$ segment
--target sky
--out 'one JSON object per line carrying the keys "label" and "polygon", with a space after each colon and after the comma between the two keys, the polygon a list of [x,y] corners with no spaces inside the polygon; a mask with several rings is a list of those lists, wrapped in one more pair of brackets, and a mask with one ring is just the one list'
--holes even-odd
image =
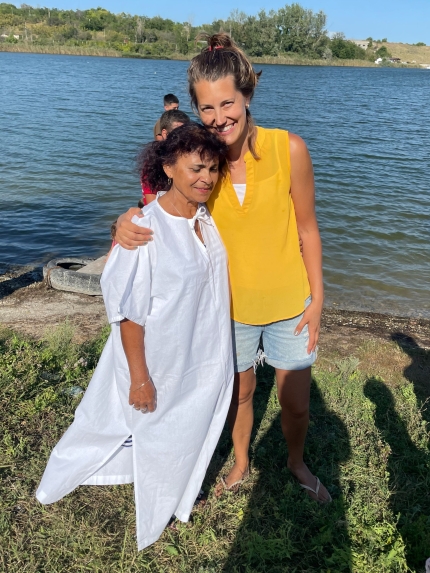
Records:
{"label": "sky", "polygon": [[[342,32],[350,39],[365,39],[370,36],[375,39],[381,39],[386,37],[388,41],[408,43],[424,42],[430,46],[430,0],[298,0],[302,6],[317,11],[321,10],[327,14],[327,28],[329,32]],[[177,21],[188,21],[190,17],[195,26],[218,19],[226,19],[231,11],[236,8],[251,16],[263,8],[267,11],[271,9],[277,10],[287,3],[291,4],[294,0],[219,0],[215,2],[203,2],[199,0],[164,0],[157,2],[146,0],[49,0],[45,3],[61,9],[87,9],[99,5],[115,13],[124,12],[152,17],[157,15]]]}

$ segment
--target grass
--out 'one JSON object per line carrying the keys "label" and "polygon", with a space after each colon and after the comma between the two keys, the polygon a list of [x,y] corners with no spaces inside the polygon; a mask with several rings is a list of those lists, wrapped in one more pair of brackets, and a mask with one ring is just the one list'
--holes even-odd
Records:
{"label": "grass", "polygon": [[292,54],[288,56],[273,56],[253,57],[251,59],[254,64],[267,64],[290,65],[321,66],[350,67],[378,67],[374,62],[366,60],[350,59],[313,59],[297,54]]}
{"label": "grass", "polygon": [[11,44],[3,42],[0,45],[0,51],[8,52],[29,53],[64,55],[92,56],[115,57],[121,57],[122,53],[114,49],[71,46],[62,45],[58,44],[50,46],[46,46],[24,43]]}
{"label": "grass", "polygon": [[[415,46],[408,44],[386,42],[388,43],[384,43],[387,47],[388,51],[395,57],[401,58],[402,61],[411,62],[415,62],[418,64],[425,64],[430,65],[430,46]],[[378,47],[383,44],[375,44]]]}
{"label": "grass", "polygon": [[[0,51],[11,52],[48,54],[67,55],[96,56],[119,57],[141,59],[165,59],[189,61],[197,53],[191,53],[187,55],[183,55],[178,53],[173,53],[168,56],[152,56],[129,52],[121,52],[112,48],[103,48],[70,46],[57,44],[48,46],[44,46],[22,42],[14,44],[4,42],[0,44]],[[299,65],[314,66],[358,67],[378,67],[374,62],[366,60],[314,59],[294,54],[288,56],[276,56],[252,57],[251,61],[255,64]],[[422,50],[424,55],[426,48],[416,48],[416,50]],[[405,67],[397,64],[393,67]],[[418,58],[417,63],[421,63]]]}
{"label": "grass", "polygon": [[279,411],[271,368],[260,368],[255,404],[256,421],[252,442],[252,475],[239,492],[216,499],[212,491],[220,471],[232,463],[230,437],[224,432],[203,485],[209,495],[207,505],[194,511],[192,524],[179,524],[177,532],[166,530],[159,541],[139,554],[136,550],[133,486],[82,487],[52,506],[40,506],[33,496],[50,451],[73,418],[73,413],[80,399],[75,388],[86,388],[109,330],[105,329],[97,339],[78,346],[73,341],[73,328],[67,323],[40,342],[4,330],[0,332],[0,406],[2,411],[0,510],[0,570],[10,573],[62,572],[241,573],[342,573],[424,572],[424,560],[430,556],[430,467],[428,423],[430,418],[422,403],[429,394],[430,354],[401,336],[390,342],[368,342],[347,359],[336,359],[336,352],[322,356],[314,370],[311,406],[311,421],[305,457],[332,493],[335,502],[322,508],[306,497],[286,470],[286,447],[280,430]]}

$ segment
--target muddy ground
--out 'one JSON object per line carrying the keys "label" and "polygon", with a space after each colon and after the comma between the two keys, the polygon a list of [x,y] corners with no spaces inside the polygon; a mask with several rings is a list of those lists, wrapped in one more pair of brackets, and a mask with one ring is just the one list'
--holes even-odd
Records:
{"label": "muddy ground", "polygon": [[[77,342],[83,341],[96,334],[107,322],[102,298],[58,291],[47,287],[43,280],[41,267],[21,267],[14,269],[10,269],[0,276],[0,323],[15,330],[38,338],[43,337],[44,333],[61,323],[67,318],[75,325]],[[323,315],[321,334],[319,345],[322,353],[329,353],[333,351],[337,354],[347,356],[366,340],[393,340],[424,349],[430,349],[430,320],[398,317],[380,314],[325,308]]]}

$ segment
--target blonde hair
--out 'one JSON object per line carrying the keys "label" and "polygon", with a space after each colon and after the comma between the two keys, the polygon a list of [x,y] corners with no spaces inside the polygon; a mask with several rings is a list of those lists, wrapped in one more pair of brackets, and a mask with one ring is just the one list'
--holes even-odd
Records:
{"label": "blonde hair", "polygon": [[[214,82],[227,76],[233,76],[236,90],[240,91],[245,98],[252,98],[262,72],[255,72],[248,58],[227,33],[221,32],[217,34],[211,35],[204,33],[198,35],[196,40],[207,40],[207,47],[203,48],[200,54],[193,58],[188,69],[188,82],[192,106],[197,112],[198,108],[195,86],[201,80]],[[255,159],[260,159],[255,149],[256,131],[254,122],[250,112],[247,107],[246,114],[248,129],[248,148]]]}

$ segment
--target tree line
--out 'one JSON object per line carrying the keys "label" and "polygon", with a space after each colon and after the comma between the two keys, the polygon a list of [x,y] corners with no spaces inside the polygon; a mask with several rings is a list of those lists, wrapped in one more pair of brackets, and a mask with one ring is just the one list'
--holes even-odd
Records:
{"label": "tree line", "polygon": [[114,14],[100,7],[87,10],[62,10],[54,8],[35,8],[24,3],[18,7],[12,4],[0,3],[0,34],[2,42],[24,42],[41,45],[60,44],[78,46],[108,47],[130,55],[134,54],[149,57],[164,57],[177,53],[185,55],[198,51],[194,38],[202,31],[213,33],[223,30],[229,33],[240,46],[251,56],[279,56],[295,54],[310,58],[375,59],[375,50],[370,47],[366,50],[347,40],[341,32],[330,38],[326,29],[327,16],[324,12],[307,9],[296,3],[286,5],[278,10],[261,11],[255,16],[248,15],[241,11],[233,10],[228,18],[199,26],[194,26],[193,21],[177,22],[157,16],[152,18],[124,13]]}

